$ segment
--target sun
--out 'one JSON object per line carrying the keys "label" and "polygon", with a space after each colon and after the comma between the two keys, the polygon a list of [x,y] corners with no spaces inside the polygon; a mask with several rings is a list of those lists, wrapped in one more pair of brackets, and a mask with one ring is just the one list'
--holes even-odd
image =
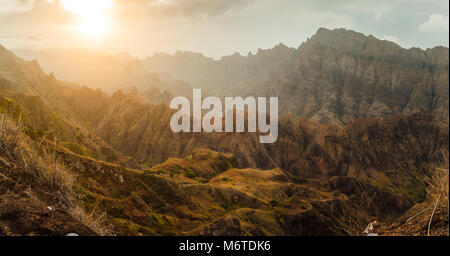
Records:
{"label": "sun", "polygon": [[76,15],[80,22],[77,25],[77,29],[82,33],[90,37],[97,37],[102,35],[106,33],[109,27],[110,20],[109,17],[109,10],[114,6],[113,0],[59,0],[64,9]]}
{"label": "sun", "polygon": [[106,32],[108,28],[107,20],[103,17],[99,16],[86,16],[85,18],[84,16],[80,24],[78,24],[78,30],[82,32],[84,34],[91,37],[100,36],[106,33]]}

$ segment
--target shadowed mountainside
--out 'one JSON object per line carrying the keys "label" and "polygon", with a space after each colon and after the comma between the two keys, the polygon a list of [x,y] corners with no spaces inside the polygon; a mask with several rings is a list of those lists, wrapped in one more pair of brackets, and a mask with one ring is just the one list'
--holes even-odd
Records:
{"label": "shadowed mountainside", "polygon": [[380,40],[374,37],[342,29],[331,30],[319,29],[316,35],[301,45],[291,69],[282,76],[274,88],[268,91],[267,95],[279,95],[282,100],[281,112],[289,112],[315,120],[321,123],[332,123],[345,124],[358,117],[388,117],[400,113],[408,114],[420,110],[425,110],[448,124],[448,110],[449,106],[448,93],[449,53],[448,48],[438,47],[424,51],[417,48],[406,50],[391,42]]}
{"label": "shadowed mountainside", "polygon": [[280,113],[285,114],[290,113],[313,120],[323,124],[333,124],[344,125],[356,118],[365,117],[381,118],[394,116],[397,112],[407,114],[421,110],[425,110],[448,124],[448,93],[449,53],[448,48],[440,47],[424,50],[416,48],[404,49],[394,43],[344,29],[329,30],[321,28],[317,33],[301,45],[296,51],[280,44],[273,49],[261,50],[255,55],[242,56],[238,55],[228,56],[216,61],[197,54],[179,52],[175,55],[157,54],[142,61],[144,66],[150,70],[172,74],[175,78],[185,81],[195,88],[204,88],[209,93],[220,96],[278,96],[280,100]]}
{"label": "shadowed mountainside", "polygon": [[[97,134],[114,148],[151,166],[172,157],[181,157],[191,153],[196,148],[208,148],[222,152],[234,152],[241,166],[267,169],[280,167],[298,176],[307,177],[331,177],[337,175],[344,175],[363,169],[374,169],[381,170],[417,167],[421,162],[434,162],[439,156],[439,151],[448,147],[448,132],[445,125],[442,125],[427,113],[421,112],[407,116],[398,115],[384,120],[368,119],[360,119],[353,121],[344,127],[334,126],[321,126],[307,120],[289,116],[280,119],[278,142],[271,144],[259,144],[259,133],[183,133],[175,134],[168,128],[172,111],[164,105],[152,106],[132,95],[115,93],[93,116],[97,118],[83,119],[89,122]],[[72,103],[71,105],[78,109],[82,104]],[[83,97],[76,97],[71,101],[75,102]]]}
{"label": "shadowed mountainside", "polygon": [[125,92],[134,92],[153,104],[168,103],[173,96],[191,96],[191,88],[203,88],[205,95],[226,96],[275,96],[279,97],[281,115],[292,114],[326,124],[344,125],[357,118],[366,117],[376,118],[391,117],[398,113],[408,114],[422,110],[426,111],[448,124],[448,93],[449,53],[448,48],[440,47],[424,50],[417,48],[405,49],[392,42],[379,39],[349,30],[341,29],[330,30],[322,28],[297,49],[289,48],[282,44],[269,49],[245,56],[238,54],[223,57],[219,60],[208,58],[199,53],[179,52],[173,55],[158,53],[144,60],[124,58],[78,50],[16,51],[28,59],[36,59],[43,63],[46,71],[55,73],[58,78],[95,88],[101,88],[109,92],[121,89]]}
{"label": "shadowed mountainside", "polygon": [[[63,187],[84,212],[105,213],[117,233],[124,235],[359,235],[368,223],[376,219],[387,222],[395,220],[413,206],[427,200],[427,183],[417,177],[432,177],[431,171],[442,158],[442,152],[448,152],[448,95],[443,94],[448,88],[448,49],[440,48],[424,51],[416,49],[404,50],[394,44],[349,31],[320,29],[317,34],[297,50],[281,46],[249,57],[235,56],[228,60],[238,67],[251,66],[252,58],[275,58],[276,68],[268,73],[278,82],[267,88],[268,93],[280,93],[282,108],[290,108],[289,98],[304,105],[293,108],[299,116],[289,114],[279,119],[279,140],[273,144],[259,144],[258,133],[174,133],[168,128],[173,111],[164,104],[151,104],[141,96],[142,92],[130,93],[119,91],[109,95],[102,91],[58,81],[53,74],[46,75],[35,61],[24,61],[5,49],[0,47],[0,114],[20,127],[8,129],[19,139],[27,142],[21,152],[30,152],[46,159],[42,174],[51,175],[56,162],[65,168],[58,173],[75,175],[76,179]],[[43,223],[55,228],[44,234],[57,234],[56,229],[64,227],[62,233],[73,229],[89,234],[98,233],[81,222],[73,222],[78,226],[65,229],[64,223],[52,223],[45,209],[46,204],[58,205],[60,219],[69,221],[73,216],[68,208],[41,193],[33,199],[25,191],[31,185],[41,188],[32,178],[23,181],[14,170],[24,171],[26,177],[32,177],[22,159],[13,157],[9,149],[3,147],[0,151],[0,232],[7,234],[14,223],[8,220],[13,202],[19,202],[24,216],[43,218]],[[239,79],[248,82],[252,91],[252,72],[242,71]],[[195,54],[198,64],[216,66],[214,61]],[[354,111],[367,103],[383,107]],[[298,51],[288,66],[279,64]],[[261,70],[270,69],[270,63],[263,63]],[[28,230],[41,230],[39,226],[27,226]],[[28,217],[18,222],[25,226]],[[20,227],[11,234],[20,234]]]}

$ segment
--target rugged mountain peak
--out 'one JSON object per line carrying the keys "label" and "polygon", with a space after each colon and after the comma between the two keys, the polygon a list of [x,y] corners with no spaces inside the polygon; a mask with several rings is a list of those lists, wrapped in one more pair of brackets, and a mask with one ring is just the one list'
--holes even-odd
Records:
{"label": "rugged mountain peak", "polygon": [[428,57],[441,58],[449,57],[448,56],[449,49],[446,47],[438,46],[431,49],[423,50],[419,48],[415,48],[405,49],[393,42],[379,39],[372,35],[365,35],[365,34],[341,28],[331,30],[324,28],[320,28],[313,36],[300,46],[301,50],[309,49],[317,52],[323,49],[328,49],[333,50],[338,53],[341,52],[346,52],[355,55],[360,55],[373,57],[379,59],[389,59],[396,58],[405,62],[418,62],[429,61]]}
{"label": "rugged mountain peak", "polygon": [[436,64],[435,65],[447,70],[448,73],[449,65],[449,48],[441,46],[438,46],[433,48],[425,50],[425,53],[432,63]]}
{"label": "rugged mountain peak", "polygon": [[242,56],[240,53],[236,52],[234,54],[226,56],[221,57],[220,62],[232,62],[232,63],[236,62],[240,62],[245,61],[246,57]]}
{"label": "rugged mountain peak", "polygon": [[[423,109],[435,115],[441,120],[448,123],[448,48],[438,47],[424,51],[420,49],[405,49],[394,43],[345,29],[337,29],[329,30],[321,27],[317,33],[301,45],[293,63],[293,69],[283,74],[279,84],[273,89],[282,100],[280,109],[284,113],[291,112],[300,116],[310,118],[324,124],[345,124],[358,117],[388,117],[400,113],[408,114]],[[292,104],[294,101],[301,104]]]}
{"label": "rugged mountain peak", "polygon": [[49,82],[50,76],[46,75],[42,69],[40,65],[36,60],[26,61],[16,56],[14,53],[3,47],[0,50],[0,77],[7,80],[16,85],[10,89],[18,91],[37,94],[47,87]]}
{"label": "rugged mountain peak", "polygon": [[317,33],[300,46],[300,48],[307,48],[311,47],[316,50],[322,48],[332,49],[338,51],[348,51],[354,54],[358,54],[370,52],[370,54],[375,55],[382,54],[387,50],[391,52],[394,51],[399,51],[403,49],[396,44],[385,40],[381,40],[371,35],[366,36],[365,34],[341,28],[330,30],[324,28],[320,28]]}
{"label": "rugged mountain peak", "polygon": [[275,46],[272,50],[279,51],[287,51],[285,50],[294,49],[292,48],[291,48],[280,42],[280,43]]}
{"label": "rugged mountain peak", "polygon": [[289,55],[294,56],[296,52],[296,50],[295,48],[291,48],[287,46],[282,43],[280,43],[278,44],[272,48],[266,49],[258,49],[256,56],[271,56],[275,57],[280,56],[284,56]]}
{"label": "rugged mountain peak", "polygon": [[18,59],[13,53],[4,47],[0,44],[0,60],[4,63],[11,60],[12,59]]}
{"label": "rugged mountain peak", "polygon": [[[332,235],[359,234],[371,219],[393,218],[423,198],[424,189],[417,181],[417,175],[439,160],[442,150],[448,150],[448,128],[441,127],[441,118],[448,120],[448,70],[436,69],[425,62],[406,63],[391,59],[375,59],[367,49],[390,46],[374,37],[363,37],[342,50],[331,48],[333,42],[345,42],[345,33],[357,37],[354,32],[323,29],[316,36],[330,38],[320,46],[314,37],[297,58],[297,50],[280,45],[263,53],[236,64],[217,61],[214,65],[201,66],[199,74],[229,91],[247,88],[250,94],[264,84],[281,98],[285,110],[322,123],[340,122],[346,126],[323,126],[293,115],[280,118],[280,139],[272,145],[258,143],[258,134],[250,133],[184,133],[174,134],[168,127],[173,111],[163,104],[152,105],[132,93],[118,91],[112,96],[85,87],[69,86],[35,70],[17,57],[5,58],[7,65],[0,65],[0,88],[15,84],[38,85],[39,96],[15,95],[4,90],[3,106],[12,109],[14,101],[26,110],[31,120],[29,126],[25,114],[20,121],[28,130],[20,137],[30,136],[29,146],[22,148],[26,152],[42,141],[46,131],[59,133],[57,151],[52,141],[45,141],[41,146],[76,176],[76,197],[83,200],[80,204],[89,212],[98,209],[105,212],[120,234],[173,235],[240,235]],[[48,170],[41,168],[43,175],[31,175],[22,162],[24,157],[12,158],[6,142],[0,143],[0,172],[6,179],[0,179],[0,188],[14,188],[18,195],[31,186],[17,186],[8,179],[27,181],[55,172],[53,159],[43,153],[42,159],[49,159]],[[23,224],[49,223],[37,213],[42,212],[48,217],[46,206],[55,204],[48,197],[44,186],[40,204],[23,197],[0,196],[0,217],[16,212],[27,216]],[[69,230],[58,227],[50,233],[76,231],[79,235],[101,233],[74,221],[75,217],[61,213],[62,223],[77,224]],[[419,49],[405,50],[400,48],[402,54],[417,55],[422,59],[440,63],[441,48],[427,50],[425,55]],[[17,127],[2,128],[0,119],[0,130],[17,137]],[[143,75],[139,70],[126,68],[124,74]],[[359,47],[362,43],[366,46],[359,55],[352,51],[352,46]],[[272,54],[277,50],[293,51],[295,55]],[[143,80],[157,81],[158,75],[144,75]],[[376,118],[390,116],[400,112],[406,114],[383,120]],[[185,62],[171,68],[183,71]],[[7,219],[8,229],[18,222]],[[428,109],[426,113],[410,114],[423,108]],[[0,51],[0,64],[2,55],[9,56],[8,51]],[[135,170],[125,169],[135,162]],[[42,222],[29,222],[37,216]],[[97,160],[122,164],[117,166]],[[439,118],[436,122],[428,112]],[[106,70],[110,76],[114,71]]]}
{"label": "rugged mountain peak", "polygon": [[212,59],[205,56],[201,53],[196,52],[184,51],[177,51],[173,56],[176,58],[188,59],[192,59],[196,61],[211,61]]}

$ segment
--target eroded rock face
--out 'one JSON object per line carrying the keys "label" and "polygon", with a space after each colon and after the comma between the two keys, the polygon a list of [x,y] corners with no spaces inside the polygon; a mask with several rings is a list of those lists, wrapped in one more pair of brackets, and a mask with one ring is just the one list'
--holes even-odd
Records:
{"label": "eroded rock face", "polygon": [[106,108],[94,114],[97,118],[91,123],[99,136],[110,144],[113,148],[150,166],[160,163],[171,157],[183,157],[190,154],[199,148],[206,148],[220,152],[232,152],[236,157],[240,167],[269,169],[279,167],[301,177],[330,177],[338,175],[346,175],[354,171],[372,168],[378,170],[394,169],[415,167],[420,162],[431,162],[437,159],[441,150],[448,147],[448,132],[442,122],[425,111],[406,115],[401,114],[385,119],[363,118],[349,122],[346,126],[321,126],[311,121],[292,116],[288,116],[280,118],[278,142],[271,144],[260,144],[257,133],[213,133],[209,134],[189,133],[174,134],[168,127],[172,112],[165,105],[150,106],[145,103],[133,100],[134,96],[116,94],[105,104]]}
{"label": "eroded rock face", "polygon": [[[282,113],[292,112],[297,115],[287,115],[280,120],[280,137],[276,144],[260,145],[257,134],[175,134],[168,128],[172,112],[166,105],[152,105],[136,95],[117,92],[112,96],[87,88],[80,88],[59,82],[52,76],[46,76],[35,62],[24,62],[0,48],[0,58],[13,72],[1,72],[0,88],[8,88],[19,93],[33,93],[32,101],[16,100],[23,106],[31,105],[28,109],[42,109],[42,119],[32,119],[30,124],[43,123],[53,129],[60,127],[50,120],[68,121],[60,128],[61,134],[82,129],[78,134],[64,136],[71,140],[75,137],[81,144],[106,146],[98,149],[106,161],[124,164],[127,159],[138,160],[143,170],[131,170],[63,150],[54,151],[49,143],[45,143],[71,171],[77,174],[77,181],[84,188],[82,205],[90,210],[101,207],[123,235],[188,235],[192,234],[225,235],[347,235],[363,229],[373,216],[384,217],[398,214],[410,207],[423,191],[411,177],[423,170],[421,166],[437,162],[442,150],[448,150],[448,49],[440,47],[425,51],[416,49],[404,50],[394,44],[349,31],[320,29],[314,37],[299,48],[298,53],[283,73],[269,84],[268,96],[279,95]],[[27,186],[17,187],[14,179],[0,179],[0,234],[61,235],[68,233],[91,234],[88,229],[63,212],[50,210],[47,205],[22,194]],[[18,170],[21,166],[0,156],[0,170]],[[233,56],[225,60],[233,64],[246,62],[242,56]],[[280,54],[291,54],[292,50],[279,45]],[[20,195],[12,196],[6,195],[13,190]]]}
{"label": "eroded rock face", "polygon": [[[260,50],[255,54],[244,56],[237,54],[214,60],[198,53],[178,52],[174,55],[158,54],[144,60],[122,61],[118,58],[79,52],[51,52],[47,54],[36,52],[30,55],[41,61],[47,72],[54,72],[65,80],[88,85],[92,88],[100,88],[112,92],[118,89],[135,93],[152,103],[169,103],[172,97],[192,95],[191,88],[202,88],[205,95],[226,96],[279,96],[281,116],[290,113],[300,116],[310,118],[322,124],[335,124],[344,125],[356,118],[365,117],[390,117],[398,113],[409,114],[423,109],[448,124],[448,98],[449,50],[445,46],[424,50],[417,48],[405,49],[392,42],[382,40],[356,32],[343,29],[328,30],[322,28],[296,50],[280,44],[271,49]],[[39,78],[45,80],[37,62],[28,63],[24,66],[32,79]],[[12,59],[16,62],[24,62],[9,53],[3,55],[5,60]],[[83,58],[92,60],[90,64],[99,68],[87,70]],[[59,59],[64,59],[65,63],[71,63],[70,68],[62,67]],[[38,87],[29,86],[28,91],[39,89],[40,83],[36,83]],[[7,78],[18,80],[14,75]]]}
{"label": "eroded rock face", "polygon": [[299,47],[297,56],[290,69],[281,76],[278,83],[271,89],[266,94],[280,96],[281,109],[283,113],[291,112],[297,115],[310,118],[324,124],[345,124],[356,118],[363,117],[388,117],[398,113],[406,114],[420,110],[425,110],[448,124],[448,93],[449,53],[448,48],[438,47],[424,51],[417,48],[404,49],[394,43],[380,40],[374,37],[342,29],[329,30],[321,28],[313,37]]}
{"label": "eroded rock face", "polygon": [[308,40],[297,49],[291,49],[282,45],[266,50],[261,50],[255,55],[242,56],[238,55],[228,56],[216,61],[205,57],[200,54],[186,53],[178,53],[174,55],[159,54],[142,61],[144,66],[157,72],[166,72],[188,83],[195,88],[203,88],[205,93],[211,91],[220,96],[253,96],[257,95],[276,96],[280,98],[280,108],[282,115],[290,113],[315,120],[322,124],[335,124],[344,125],[355,118],[366,117],[390,117],[398,113],[407,114],[421,110],[427,111],[448,124],[448,96],[449,50],[445,47],[436,47],[432,49],[422,50],[418,48],[405,49],[392,42],[382,40],[356,32],[343,29],[330,30],[321,28]]}

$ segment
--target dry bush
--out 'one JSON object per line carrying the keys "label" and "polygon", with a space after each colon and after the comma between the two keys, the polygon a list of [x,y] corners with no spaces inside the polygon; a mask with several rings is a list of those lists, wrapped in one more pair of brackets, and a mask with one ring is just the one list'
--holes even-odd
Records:
{"label": "dry bush", "polygon": [[6,115],[0,114],[0,149],[2,149],[9,157],[13,158],[17,158],[19,151],[18,153],[19,147],[19,131],[20,123],[16,126]]}
{"label": "dry bush", "polygon": [[86,213],[79,205],[75,205],[69,209],[69,213],[74,217],[79,220],[85,225],[89,227],[100,235],[103,236],[113,236],[115,235],[114,231],[114,227],[109,221],[105,213],[99,214],[93,210],[91,213]]}
{"label": "dry bush", "polygon": [[365,223],[370,220],[366,218],[366,214],[367,214],[363,208],[356,210],[351,206],[349,204],[350,202],[342,197],[339,197],[330,212],[330,214],[333,218],[336,224],[336,228],[337,228],[343,231],[347,234],[351,236],[360,236],[362,230],[366,227]]}
{"label": "dry bush", "polygon": [[432,227],[433,219],[437,213],[443,216],[443,224],[448,226],[449,216],[449,151],[443,151],[442,155],[442,159],[438,169],[436,168],[431,178],[425,178],[425,182],[427,185],[426,191],[429,198],[433,203],[431,216],[429,222],[427,231],[427,235],[430,235],[430,231]]}
{"label": "dry bush", "polygon": [[42,201],[50,202],[55,204],[100,235],[113,235],[112,226],[107,224],[105,215],[93,212],[88,214],[79,206],[74,189],[74,184],[76,179],[65,167],[65,166],[57,161],[55,155],[45,153],[40,149],[41,143],[37,143],[29,139],[21,133],[19,125],[17,125],[9,118],[4,115],[0,114],[0,153],[4,154],[9,158],[23,166],[22,168],[17,168],[1,175],[9,177],[13,177],[26,188],[25,193]]}

